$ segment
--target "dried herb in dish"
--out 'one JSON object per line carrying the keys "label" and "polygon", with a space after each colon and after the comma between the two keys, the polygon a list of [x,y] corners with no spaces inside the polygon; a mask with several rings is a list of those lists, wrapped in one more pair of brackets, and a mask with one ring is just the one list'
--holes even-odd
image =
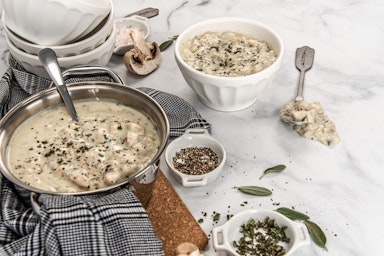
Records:
{"label": "dried herb in dish", "polygon": [[243,255],[251,255],[260,256],[269,255],[280,256],[285,254],[286,252],[285,246],[287,246],[291,239],[287,236],[285,230],[288,228],[285,226],[281,227],[277,224],[275,220],[268,217],[263,221],[252,219],[247,223],[242,225],[240,229],[242,236],[238,241],[233,241],[232,244],[238,254]]}

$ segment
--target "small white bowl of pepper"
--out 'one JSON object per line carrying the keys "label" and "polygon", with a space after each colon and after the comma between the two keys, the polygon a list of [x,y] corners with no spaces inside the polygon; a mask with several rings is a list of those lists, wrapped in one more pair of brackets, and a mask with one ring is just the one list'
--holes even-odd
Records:
{"label": "small white bowl of pepper", "polygon": [[204,186],[214,181],[219,175],[226,161],[226,153],[224,148],[216,139],[212,137],[206,129],[195,128],[191,129],[187,129],[183,135],[170,142],[165,151],[165,160],[174,177],[185,187],[195,187]]}
{"label": "small white bowl of pepper", "polygon": [[287,256],[292,255],[299,247],[310,244],[310,237],[308,231],[303,223],[295,222],[274,210],[253,209],[241,212],[235,215],[223,225],[213,229],[212,239],[214,248],[218,251],[225,251],[231,255],[235,256],[246,255],[264,255]]}

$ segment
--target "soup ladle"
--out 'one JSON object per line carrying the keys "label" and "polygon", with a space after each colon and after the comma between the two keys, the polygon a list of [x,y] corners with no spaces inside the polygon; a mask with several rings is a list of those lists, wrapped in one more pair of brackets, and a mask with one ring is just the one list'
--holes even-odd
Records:
{"label": "soup ladle", "polygon": [[79,120],[71,97],[67,89],[57,58],[56,53],[52,49],[48,48],[44,48],[39,52],[38,56],[40,61],[49,75],[56,87],[68,110],[74,122],[78,122]]}

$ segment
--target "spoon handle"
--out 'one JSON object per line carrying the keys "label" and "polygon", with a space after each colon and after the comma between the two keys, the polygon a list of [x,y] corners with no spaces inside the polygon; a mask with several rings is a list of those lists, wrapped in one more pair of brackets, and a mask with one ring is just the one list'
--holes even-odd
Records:
{"label": "spoon handle", "polygon": [[130,17],[136,15],[144,17],[149,18],[156,16],[159,14],[159,9],[155,8],[149,7],[129,14],[125,16],[125,18]]}
{"label": "spoon handle", "polygon": [[305,76],[305,71],[303,70],[301,70],[300,73],[298,86],[298,90],[297,95],[295,99],[295,101],[302,101],[304,100],[303,95],[304,80]]}
{"label": "spoon handle", "polygon": [[313,64],[315,50],[307,46],[303,46],[303,47],[297,49],[296,52],[296,68],[300,70],[300,74],[298,87],[298,91],[297,95],[295,99],[297,101],[302,101],[304,100],[303,95],[303,88],[304,84],[305,72],[311,68]]}
{"label": "spoon handle", "polygon": [[76,122],[78,122],[78,117],[74,106],[64,81],[62,73],[58,63],[57,57],[55,53],[52,49],[48,48],[43,48],[39,53],[39,59],[42,64],[53,81],[67,108],[72,118]]}

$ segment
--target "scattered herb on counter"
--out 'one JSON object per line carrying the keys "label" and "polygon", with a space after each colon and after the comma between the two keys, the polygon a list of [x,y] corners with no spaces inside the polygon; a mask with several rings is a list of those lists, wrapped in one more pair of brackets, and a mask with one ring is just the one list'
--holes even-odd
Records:
{"label": "scattered herb on counter", "polygon": [[239,205],[243,207],[245,206],[249,203],[246,201],[244,201],[244,202]]}
{"label": "scattered herb on counter", "polygon": [[213,220],[216,224],[220,219],[221,214],[217,212],[213,212]]}
{"label": "scattered herb on counter", "polygon": [[263,221],[252,219],[247,223],[242,225],[240,229],[242,236],[238,241],[233,241],[233,246],[238,254],[243,255],[253,255],[257,256],[266,255],[272,255],[277,256],[284,255],[286,252],[285,246],[290,242],[290,238],[287,236],[285,230],[288,228],[285,226],[281,227],[277,224],[275,220],[268,217]]}
{"label": "scattered herb on counter", "polygon": [[263,173],[259,178],[260,181],[265,175],[266,175],[270,173],[278,173],[283,171],[286,167],[285,165],[276,165],[276,166],[266,169]]}
{"label": "scattered herb on counter", "polygon": [[276,209],[276,211],[293,220],[297,220],[302,221],[306,226],[311,237],[315,244],[324,249],[327,250],[326,244],[326,240],[327,240],[325,235],[321,228],[315,223],[311,221],[310,222],[310,217],[305,214],[298,212],[298,211],[283,207]]}
{"label": "scattered herb on counter", "polygon": [[237,189],[242,192],[248,194],[256,196],[268,196],[272,194],[272,191],[266,188],[257,186],[242,186],[238,187],[233,187],[236,189]]}
{"label": "scattered herb on counter", "polygon": [[159,47],[161,52],[165,51],[171,44],[172,46],[173,41],[175,41],[178,37],[178,35],[176,35],[171,37],[170,36],[169,40],[165,41],[162,43],[161,43]]}

